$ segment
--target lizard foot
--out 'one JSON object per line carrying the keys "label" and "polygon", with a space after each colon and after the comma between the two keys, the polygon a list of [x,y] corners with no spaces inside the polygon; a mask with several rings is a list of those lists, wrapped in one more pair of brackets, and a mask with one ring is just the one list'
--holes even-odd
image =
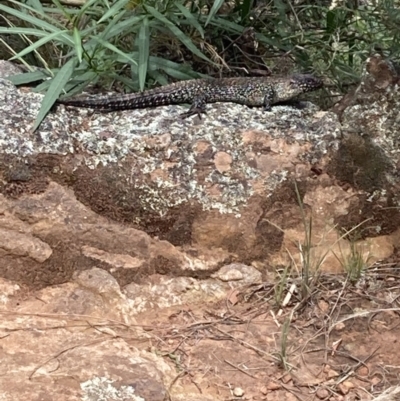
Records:
{"label": "lizard foot", "polygon": [[203,114],[207,114],[205,110],[203,108],[195,107],[191,107],[187,112],[183,113],[180,115],[182,119],[185,119],[189,117],[197,114],[200,120],[202,119],[201,116]]}

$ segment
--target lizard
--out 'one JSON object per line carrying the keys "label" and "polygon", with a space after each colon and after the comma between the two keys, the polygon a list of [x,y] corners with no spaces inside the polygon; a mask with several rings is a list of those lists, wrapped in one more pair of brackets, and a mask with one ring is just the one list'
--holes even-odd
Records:
{"label": "lizard", "polygon": [[183,119],[196,114],[201,118],[201,114],[206,114],[205,107],[207,103],[226,102],[231,102],[243,105],[263,107],[267,111],[271,110],[272,105],[290,100],[301,94],[319,89],[324,85],[320,78],[307,74],[296,74],[291,76],[279,77],[249,77],[202,79],[196,79],[178,82],[141,92],[98,98],[69,98],[58,99],[56,103],[78,107],[91,108],[106,111],[112,111],[153,107],[165,105],[187,103],[191,104],[189,111],[182,114]]}

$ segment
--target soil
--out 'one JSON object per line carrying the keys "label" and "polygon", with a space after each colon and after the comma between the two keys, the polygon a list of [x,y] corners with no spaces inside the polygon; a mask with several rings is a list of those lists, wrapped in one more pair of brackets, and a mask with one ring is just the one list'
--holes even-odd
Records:
{"label": "soil", "polygon": [[[208,396],[216,400],[246,399],[275,401],[290,400],[340,400],[371,399],[389,387],[399,383],[400,367],[400,309],[399,305],[400,287],[398,283],[400,269],[395,269],[391,266],[381,266],[377,269],[370,269],[355,283],[348,282],[345,275],[320,275],[310,286],[310,290],[301,298],[301,279],[289,279],[280,298],[273,284],[265,284],[233,290],[225,301],[214,304],[156,310],[137,317],[138,323],[146,326],[153,339],[150,346],[176,367],[176,378],[170,385],[169,392],[173,401],[174,394],[191,393]],[[281,308],[276,300],[286,297],[291,287],[292,294],[286,306]],[[132,344],[143,348],[143,344]]]}

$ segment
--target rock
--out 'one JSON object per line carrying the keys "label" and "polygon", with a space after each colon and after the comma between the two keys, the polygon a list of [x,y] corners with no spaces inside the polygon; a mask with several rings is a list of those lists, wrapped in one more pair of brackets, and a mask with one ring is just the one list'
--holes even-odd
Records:
{"label": "rock", "polygon": [[[4,400],[30,401],[34,393],[41,399],[69,400],[119,398],[163,400],[173,383],[173,399],[194,401],[215,399],[215,394],[198,394],[205,371],[188,381],[192,392],[183,393],[176,363],[192,361],[189,348],[200,338],[203,349],[201,364],[189,369],[208,368],[212,357],[205,333],[208,321],[192,313],[193,304],[205,307],[222,299],[233,309],[238,299],[238,288],[263,282],[275,267],[295,263],[301,266],[302,256],[298,244],[304,244],[304,217],[313,219],[311,261],[327,271],[341,271],[354,243],[368,264],[389,256],[400,241],[398,146],[398,89],[396,72],[384,61],[372,56],[369,60],[360,86],[339,116],[332,112],[324,112],[309,104],[303,109],[277,105],[269,112],[228,104],[213,104],[204,120],[177,118],[183,107],[175,106],[103,114],[61,106],[51,111],[35,133],[30,131],[44,96],[28,90],[18,90],[7,79],[0,79],[0,277],[1,307],[0,386]],[[255,329],[252,317],[245,331],[236,331],[238,341],[251,340],[260,350],[274,343],[275,338]],[[284,375],[282,382],[314,387],[322,380],[300,372],[299,376]],[[264,390],[267,399],[296,399],[274,383],[268,383]],[[342,235],[342,229],[350,230],[366,219],[370,219],[360,238],[355,235],[351,244]],[[215,329],[219,319],[231,316],[222,307],[203,314],[213,317]],[[0,77],[19,72],[19,67],[0,61]],[[230,352],[238,364],[248,359],[245,349],[243,355]],[[330,379],[339,375],[327,365],[325,372]],[[234,389],[235,397],[244,397],[244,390],[240,386]],[[169,320],[172,326],[161,326],[160,314],[164,309],[162,324]],[[264,376],[263,384],[273,376]],[[232,382],[247,386],[235,378]]]}
{"label": "rock", "polygon": [[355,386],[353,382],[347,380],[342,383],[344,387],[348,388],[346,389],[350,389],[355,388]]}
{"label": "rock", "polygon": [[[146,272],[160,273],[190,270],[212,272],[232,261],[245,264],[268,260],[268,265],[286,264],[290,258],[283,250],[287,249],[296,263],[301,260],[296,244],[304,240],[304,229],[295,187],[295,180],[306,212],[313,213],[314,259],[324,256],[323,269],[340,272],[344,267],[335,255],[348,252],[348,244],[332,226],[350,228],[372,215],[374,220],[363,253],[372,256],[370,263],[388,257],[393,251],[394,240],[390,235],[397,229],[400,216],[396,208],[389,205],[396,198],[397,178],[392,173],[397,160],[392,160],[391,138],[385,124],[371,127],[363,120],[365,128],[373,130],[371,147],[360,135],[351,134],[352,110],[363,107],[365,118],[376,112],[392,121],[394,111],[380,109],[372,112],[367,104],[376,100],[372,92],[377,87],[381,97],[390,91],[394,110],[397,92],[390,71],[379,81],[384,63],[370,58],[359,92],[363,92],[363,105],[357,105],[357,97],[342,113],[345,140],[341,139],[342,127],[336,113],[319,111],[311,105],[301,110],[290,107],[275,106],[270,113],[225,103],[210,105],[207,118],[198,123],[195,118],[182,121],[176,117],[183,108],[176,106],[93,115],[89,120],[87,110],[59,107],[48,115],[36,133],[30,134],[26,128],[33,124],[42,96],[28,91],[19,91],[7,80],[0,80],[0,163],[0,191],[11,210],[22,206],[33,208],[33,214],[47,206],[40,205],[58,184],[80,203],[80,215],[68,214],[76,227],[98,215],[107,219],[108,223],[124,224],[125,232],[136,229],[137,243],[149,248],[151,240],[160,254],[147,256],[148,250],[129,252],[117,247],[113,250],[75,236],[70,223],[71,236],[68,240],[55,236],[54,243],[66,243],[67,247],[55,246],[43,236],[54,237],[47,228],[40,237],[36,231],[45,223],[36,219],[34,233],[29,223],[21,238],[25,247],[13,251],[25,254],[34,261],[31,275],[25,275],[25,283],[35,281],[37,270],[46,271],[60,258],[75,266],[77,255],[87,263],[97,261],[114,273],[121,286]],[[353,142],[372,154],[362,154],[363,160],[377,160],[378,170],[368,173],[375,184],[365,185],[350,175],[359,168],[351,150]],[[51,208],[60,205],[64,208],[64,200],[54,198],[46,210],[47,220],[61,212]],[[50,283],[63,282],[72,274],[68,271]],[[342,157],[355,165],[343,169]],[[143,231],[150,236],[140,242]],[[377,182],[382,194],[375,193]],[[191,248],[196,256],[185,254]],[[237,270],[229,280],[240,276]],[[362,126],[358,115],[355,126]],[[8,64],[3,62],[0,68],[7,69]],[[28,221],[20,218],[19,225]],[[132,127],[132,119],[139,123]]]}
{"label": "rock", "polygon": [[225,298],[230,290],[229,285],[220,283],[213,280],[203,280],[199,281],[189,277],[182,277],[172,278],[156,275],[149,277],[149,283],[142,285],[131,283],[124,288],[123,293],[130,299],[130,303],[136,313],[142,312],[154,309],[154,307],[164,308],[176,305],[182,305],[190,303],[203,303],[214,301]]}
{"label": "rock", "polygon": [[[334,114],[319,112],[311,105],[301,110],[290,107],[277,106],[269,113],[236,105],[219,104],[211,105],[207,118],[198,125],[195,119],[182,120],[177,117],[183,108],[179,106],[170,106],[153,109],[94,115],[90,120],[86,110],[59,107],[48,115],[36,133],[30,135],[24,127],[31,126],[39,108],[42,97],[36,93],[18,91],[9,81],[1,80],[0,103],[0,154],[5,156],[0,161],[0,192],[9,200],[16,200],[44,193],[52,185],[57,184],[72,190],[77,200],[94,212],[115,222],[144,231],[151,236],[167,241],[175,246],[195,247],[200,260],[210,247],[219,253],[218,259],[235,260],[249,265],[253,260],[265,260],[266,256],[281,249],[284,233],[279,229],[281,205],[295,202],[292,180],[310,180],[311,160],[321,153],[320,144],[325,150],[337,144],[338,121]],[[143,261],[137,256],[119,252],[112,252],[84,243],[84,255],[121,268],[143,270]],[[298,221],[298,209],[292,209],[295,214],[294,219]],[[159,262],[165,265],[171,262],[159,258]],[[132,120],[138,121],[138,126],[132,127]],[[22,115],[26,123],[18,122]]]}
{"label": "rock", "polygon": [[331,379],[339,376],[339,373],[336,371],[332,369],[330,369],[327,373],[327,379]]}
{"label": "rock", "polygon": [[185,254],[168,242],[154,239],[142,231],[110,222],[91,211],[76,199],[73,192],[55,183],[50,183],[44,193],[32,196],[23,196],[11,202],[0,195],[0,206],[5,216],[14,216],[0,221],[4,235],[0,241],[0,258],[4,263],[0,263],[0,276],[36,287],[66,282],[71,279],[78,265],[80,270],[90,268],[95,265],[111,272],[120,285],[126,285],[138,276],[138,271],[144,273],[181,271],[186,270],[212,270],[224,260],[224,255],[210,254],[206,261]]}
{"label": "rock", "polygon": [[281,389],[281,385],[279,383],[272,381],[268,382],[268,383],[266,387],[267,390],[271,391],[275,391]]}
{"label": "rock", "polygon": [[342,383],[338,384],[338,391],[343,395],[347,395],[349,391],[349,388]]}
{"label": "rock", "polygon": [[262,283],[262,274],[258,270],[251,266],[249,266],[242,264],[235,263],[223,266],[215,273],[210,276],[216,278],[220,280],[225,282],[232,281],[241,281],[240,285],[243,285],[243,282],[251,284],[252,283]]}
{"label": "rock", "polygon": [[321,387],[317,389],[316,396],[320,399],[327,399],[329,397],[330,393],[326,388]]}
{"label": "rock", "polygon": [[50,257],[52,253],[52,250],[50,246],[42,241],[28,234],[19,233],[15,231],[3,229],[0,228],[0,247],[6,255],[14,256],[27,257],[32,259],[40,263],[42,263]]}
{"label": "rock", "polygon": [[243,389],[239,387],[235,387],[233,390],[233,395],[236,397],[243,397],[244,393],[244,390]]}
{"label": "rock", "polygon": [[336,219],[337,224],[349,229],[369,218],[367,227],[363,227],[363,236],[374,236],[390,234],[398,228],[400,215],[396,208],[391,209],[392,205],[397,204],[400,195],[397,171],[400,159],[397,151],[399,144],[399,139],[396,133],[399,128],[398,110],[400,102],[400,90],[398,84],[399,76],[394,66],[379,55],[374,55],[367,60],[360,85],[351,97],[346,100],[345,105],[339,114],[342,121],[342,133],[344,137],[328,168],[329,172],[358,191],[359,195],[352,199],[347,213]]}

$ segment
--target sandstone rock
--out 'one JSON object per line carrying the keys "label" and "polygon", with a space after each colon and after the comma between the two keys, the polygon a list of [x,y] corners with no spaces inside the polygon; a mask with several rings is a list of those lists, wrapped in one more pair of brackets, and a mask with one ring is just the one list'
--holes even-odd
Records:
{"label": "sandstone rock", "polygon": [[[142,231],[110,222],[93,212],[76,200],[73,192],[55,183],[50,183],[44,193],[30,196],[24,195],[11,202],[0,195],[0,203],[5,215],[12,215],[13,219],[5,219],[1,222],[3,235],[0,241],[0,254],[4,262],[0,266],[0,275],[9,279],[13,279],[29,285],[41,286],[66,282],[71,278],[74,271],[97,266],[112,272],[120,284],[126,285],[139,275],[158,271],[168,273],[181,270],[213,270],[224,259],[224,255],[209,255],[207,260],[192,257],[182,252],[166,241],[153,239]],[[14,255],[25,256],[16,259]]]}
{"label": "sandstone rock", "polygon": [[211,275],[211,277],[220,279],[222,281],[240,281],[242,286],[245,283],[262,283],[262,274],[258,270],[251,266],[249,266],[242,264],[235,263],[224,266],[215,273]]}
{"label": "sandstone rock", "polygon": [[[88,117],[87,110],[73,110],[60,106],[46,118],[37,132],[30,136],[18,121],[24,115],[24,127],[31,125],[40,105],[41,95],[19,91],[8,81],[2,80],[1,84],[0,115],[0,152],[4,157],[0,162],[1,193],[9,200],[19,201],[45,192],[49,186],[57,184],[72,190],[77,200],[94,212],[167,241],[176,246],[195,247],[199,261],[210,248],[218,250],[219,260],[237,259],[242,262],[264,259],[268,255],[281,249],[284,232],[280,230],[282,205],[287,210],[291,210],[289,205],[295,202],[292,179],[313,181],[312,163],[329,149],[337,146],[339,126],[336,116],[332,113],[319,112],[311,105],[301,110],[290,107],[277,106],[269,113],[236,105],[217,104],[210,106],[208,117],[198,124],[195,119],[181,120],[176,117],[182,108],[178,106],[95,115],[94,119]],[[141,271],[144,263],[140,256],[114,252],[111,264]],[[88,244],[82,244],[85,255],[109,265],[111,251]],[[215,264],[205,267],[198,261],[191,266],[207,270],[216,268]],[[292,218],[285,216],[285,226],[290,226]],[[298,209],[294,207],[294,220],[298,221]],[[160,257],[158,261],[166,265],[171,263]]]}
{"label": "sandstone rock", "polygon": [[[336,255],[347,246],[336,230],[343,228],[349,230],[366,219],[374,219],[367,231],[361,226],[356,235],[377,237],[383,235],[387,242],[385,246],[369,244],[375,250],[380,250],[374,261],[387,257],[394,250],[390,234],[397,229],[400,220],[396,202],[398,182],[394,170],[396,163],[392,150],[397,144],[389,132],[396,124],[397,75],[391,65],[373,56],[368,61],[362,83],[351,101],[341,111],[343,128],[335,114],[318,111],[311,106],[302,110],[277,106],[269,113],[236,105],[217,104],[210,106],[209,116],[200,123],[193,119],[182,121],[175,118],[181,109],[177,106],[104,114],[89,118],[86,110],[71,110],[61,106],[47,117],[38,131],[31,135],[21,128],[32,123],[41,99],[41,95],[17,90],[9,81],[1,80],[3,101],[0,110],[0,153],[5,156],[0,163],[1,193],[17,202],[45,192],[54,183],[69,187],[79,201],[92,211],[167,241],[176,246],[195,247],[199,259],[188,264],[190,269],[211,270],[217,268],[219,261],[233,259],[246,263],[272,257],[273,264],[286,264],[288,259],[300,260],[298,244],[304,241],[304,229],[294,186],[296,180],[306,214],[313,215],[314,249],[316,259],[321,258],[324,270],[339,271],[342,267]],[[183,262],[165,258],[164,253],[173,252],[167,243],[158,243],[165,251],[155,262],[145,263],[143,256],[116,252],[84,243],[80,248],[85,259],[95,259],[112,269],[137,270],[123,275],[132,276],[149,267],[154,271],[184,269]],[[219,251],[217,260],[205,266],[203,254],[211,248]],[[368,140],[360,134],[360,130],[369,131]],[[292,255],[282,260],[285,249]],[[132,126],[132,120],[138,121],[139,126]],[[9,64],[2,62],[2,68],[6,69]],[[368,165],[363,165],[361,160],[368,160]],[[46,252],[40,258],[49,257]]]}

